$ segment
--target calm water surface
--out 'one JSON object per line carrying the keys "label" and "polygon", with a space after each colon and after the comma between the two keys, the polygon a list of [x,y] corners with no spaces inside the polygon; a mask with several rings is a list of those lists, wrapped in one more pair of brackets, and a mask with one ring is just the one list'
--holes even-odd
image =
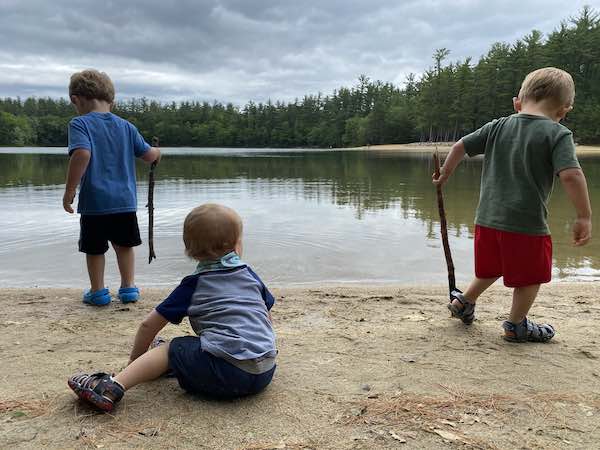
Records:
{"label": "calm water surface", "polygon": [[[446,283],[446,269],[440,239],[435,191],[430,182],[431,164],[429,155],[410,155],[391,152],[224,149],[164,149],[164,157],[157,171],[155,194],[155,246],[158,259],[148,266],[146,243],[137,248],[137,281],[140,286],[171,285],[193,270],[194,264],[183,255],[181,232],[183,219],[191,208],[205,202],[218,202],[233,207],[242,215],[245,227],[245,258],[270,285],[353,282],[410,283]],[[0,152],[0,287],[63,286],[83,287],[87,282],[83,255],[77,252],[78,216],[65,213],[61,206],[67,160],[65,149],[19,149],[3,148]],[[478,196],[481,161],[472,160],[461,165],[445,190],[445,195],[451,242],[458,278],[464,284],[472,275],[473,218]],[[574,213],[561,188],[557,183],[550,207],[550,221],[554,242],[554,276],[556,280],[600,280],[600,237],[584,248],[571,247],[569,229]],[[140,164],[138,168],[139,220],[143,239],[147,234],[147,167]],[[593,201],[600,196],[600,157],[581,159],[588,180]],[[114,254],[108,253],[107,284],[115,288],[118,280]],[[596,215],[593,228],[600,234],[600,224]]]}

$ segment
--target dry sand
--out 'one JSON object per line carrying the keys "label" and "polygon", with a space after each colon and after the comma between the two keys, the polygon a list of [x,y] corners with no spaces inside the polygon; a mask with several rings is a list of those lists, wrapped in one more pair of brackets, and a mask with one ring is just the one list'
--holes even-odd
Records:
{"label": "dry sand", "polygon": [[[273,289],[279,300],[273,311],[280,355],[273,384],[259,396],[224,402],[195,398],[182,392],[174,379],[161,379],[130,390],[113,415],[98,413],[78,401],[66,385],[66,377],[79,370],[117,370],[125,363],[137,324],[166,293],[162,290],[145,290],[142,302],[128,307],[115,302],[102,309],[80,304],[79,291],[52,289],[3,289],[0,307],[0,374],[0,449],[43,448],[141,448],[264,449],[493,448],[597,448],[600,437],[600,283],[559,284],[544,285],[532,317],[551,321],[559,332],[550,344],[512,344],[502,341],[500,325],[510,304],[510,292],[501,286],[491,290],[480,302],[478,320],[469,328],[447,316],[445,288],[388,286]],[[164,329],[167,338],[190,332],[189,324]]]}
{"label": "dry sand", "polygon": [[[450,150],[453,143],[412,143],[410,144],[389,144],[365,146],[356,148],[356,149],[367,150],[392,150],[397,152],[416,153],[431,153],[436,149],[441,153],[448,153]],[[594,146],[578,145],[576,148],[577,155],[600,155],[600,146]]]}

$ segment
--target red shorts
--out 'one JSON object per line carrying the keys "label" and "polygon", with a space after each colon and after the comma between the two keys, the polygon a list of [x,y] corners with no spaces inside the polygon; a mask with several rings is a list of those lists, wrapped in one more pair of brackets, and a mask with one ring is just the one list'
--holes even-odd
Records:
{"label": "red shorts", "polygon": [[546,283],[551,280],[552,258],[552,242],[550,234],[542,236],[503,231],[491,228],[475,225],[475,274],[477,278],[486,278],[503,277],[504,285],[508,287],[518,287]]}

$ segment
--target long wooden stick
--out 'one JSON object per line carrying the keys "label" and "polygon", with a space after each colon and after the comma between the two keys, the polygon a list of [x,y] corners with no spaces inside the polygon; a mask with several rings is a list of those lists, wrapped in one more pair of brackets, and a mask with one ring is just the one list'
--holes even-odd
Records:
{"label": "long wooden stick", "polygon": [[[149,222],[148,235],[149,255],[148,259],[149,265],[153,259],[156,259],[156,255],[154,249],[153,235],[154,221],[154,184],[155,186],[154,173],[157,164],[155,160],[151,165],[149,174],[148,191],[148,203],[147,203]],[[152,140],[152,147],[159,147],[159,138],[155,136]]]}
{"label": "long wooden stick", "polygon": [[[455,270],[452,258],[448,237],[447,223],[441,186],[436,186],[439,217],[440,215],[441,234],[445,257],[447,266],[448,276],[449,292],[450,300],[454,299],[453,292],[460,292],[456,287],[455,274]],[[440,163],[437,148],[433,154],[433,158],[435,169],[435,175],[437,179],[440,175]]]}

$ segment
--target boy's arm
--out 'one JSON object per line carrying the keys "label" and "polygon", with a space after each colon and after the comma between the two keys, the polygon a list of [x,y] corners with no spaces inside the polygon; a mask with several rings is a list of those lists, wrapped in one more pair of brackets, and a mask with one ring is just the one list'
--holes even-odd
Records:
{"label": "boy's arm", "polygon": [[161,158],[161,153],[158,147],[150,147],[150,149],[144,153],[141,157],[142,160],[148,163],[152,163],[155,162],[158,164]]}
{"label": "boy's arm", "polygon": [[191,297],[194,292],[197,281],[197,276],[188,276],[183,279],[179,286],[145,318],[139,327],[134,340],[134,344],[130,356],[129,364],[130,363],[146,352],[159,331],[169,322],[179,324],[186,315],[190,304]]}
{"label": "boy's arm", "polygon": [[63,198],[63,207],[66,212],[73,213],[72,203],[76,194],[76,189],[80,182],[88,166],[91,156],[90,151],[82,148],[73,151],[69,161],[65,190]]}
{"label": "boy's arm", "polygon": [[169,322],[162,315],[155,310],[153,310],[142,322],[139,327],[134,340],[134,344],[130,355],[129,364],[147,351],[154,338],[164,327]]}
{"label": "boy's arm", "polygon": [[132,134],[133,142],[133,148],[135,156],[141,158],[144,162],[149,163],[159,163],[161,155],[159,148],[151,146],[146,142],[136,127],[132,124],[128,122],[129,127]]}
{"label": "boy's arm", "polygon": [[448,179],[452,174],[458,165],[464,157],[465,153],[465,147],[462,139],[453,145],[451,150],[444,162],[444,163],[440,170],[440,175],[437,179],[434,172],[432,176],[433,184],[437,186],[442,186]]}
{"label": "boy's arm", "polygon": [[586,179],[582,170],[578,168],[569,168],[559,172],[558,176],[570,200],[574,206],[576,211],[577,217],[573,227],[573,245],[580,246],[587,244],[591,237],[592,225],[591,220],[592,214]]}

